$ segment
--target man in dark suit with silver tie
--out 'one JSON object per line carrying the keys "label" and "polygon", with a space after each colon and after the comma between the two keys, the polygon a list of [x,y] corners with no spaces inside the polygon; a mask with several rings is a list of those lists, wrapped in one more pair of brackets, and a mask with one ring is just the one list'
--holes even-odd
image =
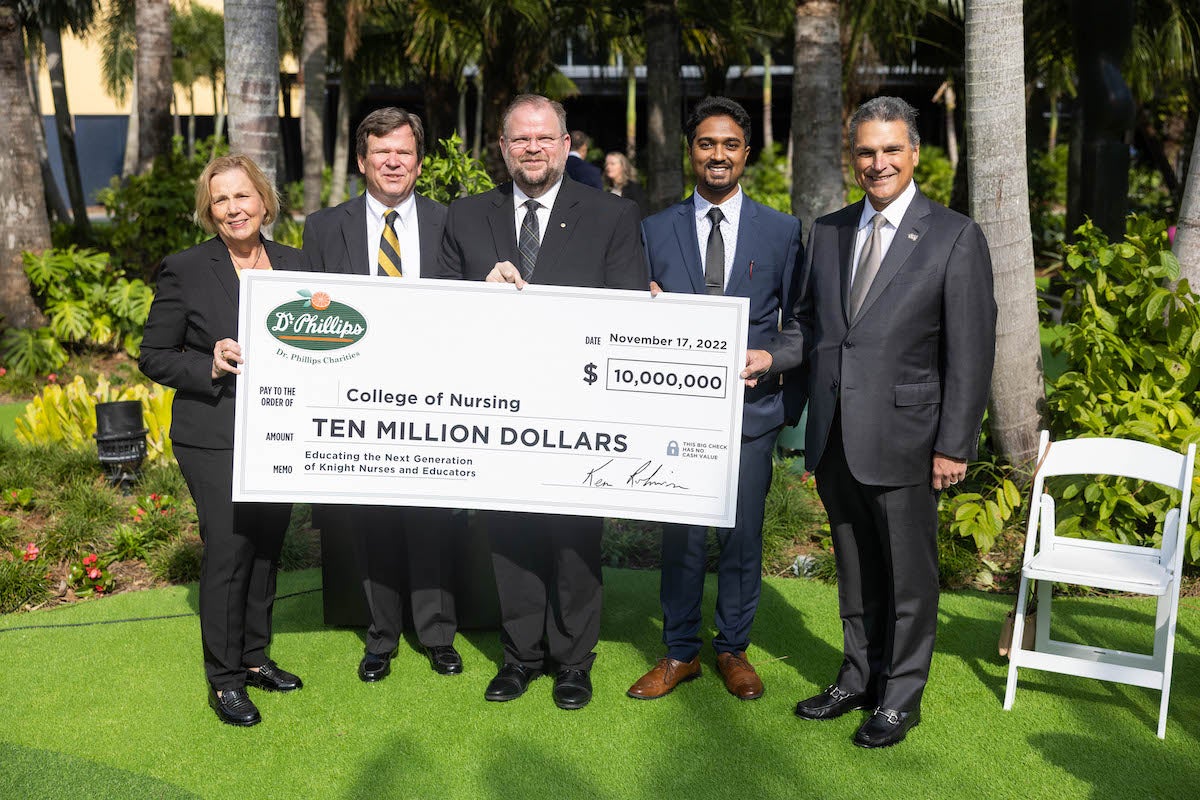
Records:
{"label": "man in dark suit with silver tie", "polygon": [[939,491],[962,480],[977,447],[994,361],[996,311],[988,246],[977,223],[926,198],[912,181],[920,146],[915,110],[900,98],[878,97],[860,106],[850,121],[850,153],[856,180],[866,193],[864,200],[815,221],[808,244],[801,297],[781,360],[805,359],[810,377],[805,456],[829,515],[838,573],[839,602],[844,634],[844,658],[833,684],[795,707],[800,718],[825,721],[859,708],[873,710],[852,738],[855,745],[871,748],[895,745],[918,723],[934,645],[938,597],[937,507]]}
{"label": "man in dark suit with silver tie", "polygon": [[[462,673],[462,660],[453,645],[457,624],[452,584],[452,543],[465,518],[446,509],[404,508],[380,506],[319,506],[314,509],[315,526],[352,542],[371,618],[364,655],[357,671],[363,682],[375,682],[386,677],[400,637],[405,599],[401,587],[407,583],[414,627],[433,669],[442,675]],[[313,271],[378,276],[382,279],[420,280],[428,277],[435,266],[446,215],[446,207],[413,191],[424,154],[424,132],[419,116],[390,106],[370,113],[357,128],[357,160],[368,187],[365,193],[338,206],[317,211],[306,219],[303,249]]]}

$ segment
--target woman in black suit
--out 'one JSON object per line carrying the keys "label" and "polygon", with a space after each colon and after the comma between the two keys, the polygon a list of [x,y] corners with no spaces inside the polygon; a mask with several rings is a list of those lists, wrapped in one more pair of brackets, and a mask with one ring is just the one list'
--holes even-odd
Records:
{"label": "woman in black suit", "polygon": [[650,210],[647,195],[637,179],[636,170],[625,155],[617,151],[612,151],[606,154],[604,173],[604,184],[607,191],[637,202],[642,219],[650,215]]}
{"label": "woman in black suit", "polygon": [[301,679],[279,668],[268,656],[278,560],[290,514],[290,504],[232,503],[235,376],[244,360],[237,338],[240,272],[249,269],[307,269],[300,251],[264,239],[260,227],[273,221],[280,211],[276,190],[253,161],[242,154],[212,159],[197,181],[195,219],[213,238],[162,261],[156,294],[145,328],[139,365],[146,377],[177,390],[173,403],[171,435],[175,456],[196,504],[203,547],[199,594],[201,630],[210,704],[224,723],[245,726],[257,724],[262,718],[245,690],[246,684],[277,692],[301,689]]}

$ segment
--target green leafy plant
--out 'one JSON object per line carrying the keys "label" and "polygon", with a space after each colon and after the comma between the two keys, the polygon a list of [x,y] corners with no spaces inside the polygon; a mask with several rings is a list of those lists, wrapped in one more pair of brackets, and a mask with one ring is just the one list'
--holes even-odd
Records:
{"label": "green leafy plant", "polygon": [[163,543],[153,548],[148,562],[152,571],[158,578],[173,583],[184,583],[193,582],[199,579],[203,546],[198,537],[185,537]]}
{"label": "green leafy plant", "polygon": [[31,606],[36,606],[48,599],[50,594],[44,566],[36,559],[25,560],[21,554],[15,554],[11,560],[0,557],[0,614],[12,613]]}
{"label": "green leafy plant", "polygon": [[27,510],[33,507],[34,501],[34,489],[31,487],[21,487],[19,488],[6,488],[0,495],[0,500],[8,509],[22,509]]}
{"label": "green leafy plant", "polygon": [[495,185],[480,161],[471,157],[465,150],[461,138],[455,133],[448,138],[439,140],[436,146],[427,152],[422,163],[422,171],[416,182],[416,190],[423,195],[440,203],[447,204],[459,197],[481,193],[491,189]]}
{"label": "green leafy plant", "polygon": [[[1179,264],[1169,248],[1164,222],[1132,215],[1123,241],[1112,243],[1089,222],[1076,231],[1077,241],[1067,249],[1063,276],[1070,286],[1063,298],[1063,333],[1052,346],[1066,357],[1069,368],[1051,386],[1047,401],[1053,438],[1113,436],[1145,441],[1179,452],[1190,442],[1200,442],[1200,398],[1196,395],[1200,377],[1200,300],[1184,280],[1179,280]],[[1058,534],[1091,536],[1111,541],[1140,544],[1149,543],[1172,501],[1157,488],[1119,477],[1102,482],[1076,480],[1065,487],[1057,508]],[[1200,562],[1200,478],[1192,496],[1186,557],[1193,563]]]}
{"label": "green leafy plant", "polygon": [[170,495],[156,493],[140,496],[130,510],[130,515],[142,538],[148,542],[167,541],[176,537],[181,531],[185,522],[185,517],[178,502]]}
{"label": "green leafy plant", "polygon": [[208,237],[193,221],[196,180],[211,157],[224,154],[229,150],[223,142],[210,139],[196,145],[196,155],[188,158],[182,137],[175,137],[171,152],[156,158],[150,170],[127,178],[123,182],[116,178],[97,195],[111,218],[110,245],[116,267],[122,271],[149,278],[165,256],[189,248]]}
{"label": "green leafy plant", "polygon": [[109,563],[117,561],[146,560],[149,550],[148,541],[142,529],[137,526],[122,523],[115,528],[111,536],[106,558]]}
{"label": "green leafy plant", "polygon": [[111,592],[114,586],[114,580],[108,569],[100,564],[97,554],[89,553],[77,563],[72,565],[68,577],[69,584],[78,596],[102,595]]}
{"label": "green leafy plant", "polygon": [[33,329],[6,329],[0,339],[0,357],[8,367],[14,377],[29,377],[58,370],[68,362],[70,356],[48,327]]}
{"label": "green leafy plant", "polygon": [[760,152],[757,159],[745,169],[740,185],[749,197],[769,207],[787,214],[791,213],[790,183],[786,170],[786,161],[781,152],[781,147],[777,144]]}

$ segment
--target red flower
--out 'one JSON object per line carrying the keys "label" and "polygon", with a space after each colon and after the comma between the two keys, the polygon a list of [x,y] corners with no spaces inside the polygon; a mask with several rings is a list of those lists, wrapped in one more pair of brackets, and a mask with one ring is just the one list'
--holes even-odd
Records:
{"label": "red flower", "polygon": [[100,578],[102,573],[98,568],[94,567],[90,567],[86,572],[87,577],[92,580],[96,580]]}
{"label": "red flower", "polygon": [[47,381],[50,383],[56,383],[58,377],[56,373],[51,373],[47,375]]}
{"label": "red flower", "polygon": [[10,493],[11,497],[14,501],[18,499],[18,491],[13,489]]}
{"label": "red flower", "polygon": [[3,367],[0,367],[0,377],[2,377],[7,374],[7,369]]}
{"label": "red flower", "polygon": [[24,561],[29,562],[37,559],[39,555],[40,550],[34,542],[29,542],[26,547],[23,557]]}
{"label": "red flower", "polygon": [[98,558],[96,554],[93,553],[83,558],[82,562],[84,566],[89,566],[93,565],[97,562]]}
{"label": "red flower", "polygon": [[105,588],[102,584],[98,584],[93,587],[96,594],[102,594],[105,592]]}
{"label": "red flower", "polygon": [[156,502],[159,500],[159,496],[157,493],[153,493],[149,496],[151,500]]}
{"label": "red flower", "polygon": [[163,515],[167,515],[169,514],[169,510],[165,508],[164,508],[160,510],[160,514]]}

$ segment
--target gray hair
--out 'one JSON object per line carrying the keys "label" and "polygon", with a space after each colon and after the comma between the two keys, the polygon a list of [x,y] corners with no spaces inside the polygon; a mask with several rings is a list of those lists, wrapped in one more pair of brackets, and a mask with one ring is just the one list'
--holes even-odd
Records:
{"label": "gray hair", "polygon": [[849,140],[851,147],[855,145],[858,127],[861,123],[870,121],[889,122],[901,121],[905,123],[910,144],[914,149],[920,146],[920,136],[916,124],[917,110],[902,98],[889,96],[879,96],[865,102],[857,108],[850,119],[849,128]]}

